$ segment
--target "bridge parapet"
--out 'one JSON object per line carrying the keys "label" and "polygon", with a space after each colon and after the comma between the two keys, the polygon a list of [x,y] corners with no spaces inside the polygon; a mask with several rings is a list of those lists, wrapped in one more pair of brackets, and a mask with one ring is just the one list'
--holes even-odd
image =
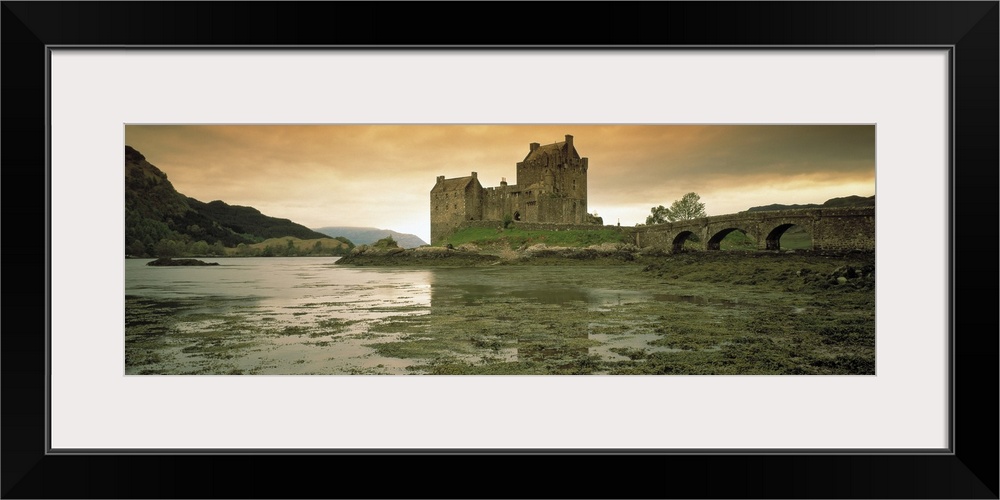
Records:
{"label": "bridge parapet", "polygon": [[754,241],[758,249],[778,250],[781,235],[792,226],[799,226],[809,234],[813,250],[875,250],[875,207],[839,207],[835,208],[819,208],[735,213],[640,227],[635,228],[634,236],[636,245],[640,247],[653,247],[676,252],[682,248],[685,240],[695,234],[703,242],[703,250],[718,250],[721,240],[731,231],[741,231]]}

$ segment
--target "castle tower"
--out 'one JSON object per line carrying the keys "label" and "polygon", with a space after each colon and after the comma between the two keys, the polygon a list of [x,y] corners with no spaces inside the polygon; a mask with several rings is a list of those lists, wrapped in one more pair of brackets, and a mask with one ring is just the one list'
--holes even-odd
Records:
{"label": "castle tower", "polygon": [[479,181],[477,172],[471,172],[470,176],[448,179],[443,176],[438,176],[436,183],[430,192],[431,234],[431,244],[437,244],[445,237],[455,231],[462,222],[469,221],[482,220],[483,210],[483,189]]}
{"label": "castle tower", "polygon": [[580,156],[575,147],[572,135],[567,134],[564,141],[546,145],[531,142],[528,155],[516,165],[517,184],[523,194],[522,201],[526,221],[533,222],[576,224],[583,223],[587,212],[587,179],[588,159]]}

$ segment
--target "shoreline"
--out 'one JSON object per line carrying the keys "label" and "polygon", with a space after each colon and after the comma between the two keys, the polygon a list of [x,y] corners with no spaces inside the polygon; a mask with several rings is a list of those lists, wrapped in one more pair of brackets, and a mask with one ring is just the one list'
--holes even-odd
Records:
{"label": "shoreline", "polygon": [[430,267],[475,267],[505,265],[577,266],[582,265],[645,265],[676,261],[686,262],[753,261],[773,260],[777,261],[828,260],[832,259],[869,260],[874,264],[875,251],[858,250],[836,251],[812,250],[748,250],[686,251],[675,253],[652,249],[641,250],[633,246],[573,247],[550,247],[543,245],[534,245],[529,248],[489,250],[434,247],[374,249],[365,248],[337,260],[334,264],[348,266],[401,267],[425,266]]}

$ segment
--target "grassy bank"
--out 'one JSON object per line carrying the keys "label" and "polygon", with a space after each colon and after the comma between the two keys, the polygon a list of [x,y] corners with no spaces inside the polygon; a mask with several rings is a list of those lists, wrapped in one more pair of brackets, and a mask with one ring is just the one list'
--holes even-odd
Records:
{"label": "grassy bank", "polygon": [[504,248],[511,249],[538,244],[562,247],[584,247],[609,243],[627,243],[625,233],[612,229],[548,231],[544,230],[525,230],[515,227],[504,229],[470,228],[461,230],[453,234],[439,246],[451,245],[457,247],[461,245],[470,244],[486,248]]}

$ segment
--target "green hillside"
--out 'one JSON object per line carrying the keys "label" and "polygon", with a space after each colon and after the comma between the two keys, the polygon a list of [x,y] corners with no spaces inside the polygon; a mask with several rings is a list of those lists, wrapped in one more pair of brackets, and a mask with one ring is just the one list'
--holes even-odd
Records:
{"label": "green hillside", "polygon": [[231,206],[221,201],[206,203],[186,196],[176,191],[165,173],[147,161],[141,153],[125,145],[125,254],[140,257],[168,257],[186,255],[226,255],[226,248],[233,249],[239,244],[252,245],[270,238],[293,237],[306,240],[331,238],[289,220],[266,216],[252,207]]}
{"label": "green hillside", "polygon": [[249,234],[256,237],[271,238],[277,238],[291,236],[302,239],[329,238],[333,236],[317,232],[289,220],[266,216],[253,207],[230,205],[218,200],[205,203],[192,198],[186,198],[189,204],[194,210],[236,233]]}

